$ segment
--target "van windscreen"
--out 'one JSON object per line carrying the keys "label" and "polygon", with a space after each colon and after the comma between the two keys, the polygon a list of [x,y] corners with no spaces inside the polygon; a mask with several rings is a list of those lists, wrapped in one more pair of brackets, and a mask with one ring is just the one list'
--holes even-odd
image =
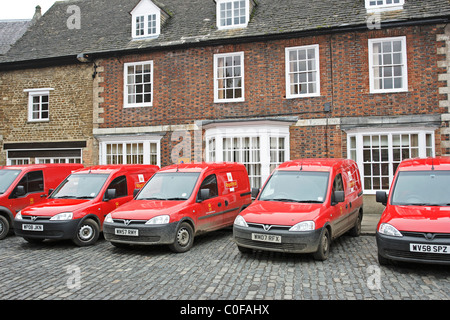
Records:
{"label": "van windscreen", "polygon": [[15,180],[20,173],[22,171],[18,170],[0,170],[0,194],[3,194]]}
{"label": "van windscreen", "polygon": [[409,205],[424,206],[428,205],[433,206],[446,206],[450,205],[450,171],[441,171],[436,170],[432,171],[407,171],[399,172],[392,192],[391,205]]}
{"label": "van windscreen", "polygon": [[101,190],[105,182],[109,176],[109,174],[72,174],[58,186],[58,187],[52,194],[50,198],[55,199],[92,199],[96,197]]}
{"label": "van windscreen", "polygon": [[135,200],[187,200],[191,195],[200,173],[172,172],[162,172],[160,173],[156,173],[143,188]]}
{"label": "van windscreen", "polygon": [[329,172],[288,171],[276,171],[270,178],[261,193],[259,200],[267,201],[297,202],[302,203],[323,203],[326,196],[329,174]]}

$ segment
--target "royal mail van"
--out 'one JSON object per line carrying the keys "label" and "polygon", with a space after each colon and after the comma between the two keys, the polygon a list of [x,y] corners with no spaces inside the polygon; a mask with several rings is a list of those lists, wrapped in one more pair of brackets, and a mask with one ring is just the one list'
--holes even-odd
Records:
{"label": "royal mail van", "polygon": [[12,223],[17,212],[26,207],[44,201],[51,190],[55,188],[72,172],[83,167],[81,164],[38,164],[36,165],[21,165],[0,167],[0,240],[5,238],[12,227]]}
{"label": "royal mail van", "polygon": [[77,246],[88,246],[96,242],[102,229],[104,218],[107,214],[121,205],[131,200],[135,189],[140,189],[159,168],[158,166],[148,165],[100,165],[77,170],[65,179],[48,198],[45,202],[25,208],[16,215],[14,222],[15,233],[30,242],[39,242],[45,239],[72,239]]}
{"label": "royal mail van", "polygon": [[173,165],[163,168],[155,174],[133,200],[110,213],[105,220],[104,229],[105,239],[120,247],[125,244],[140,244],[144,245],[167,244],[175,252],[186,252],[192,247],[194,236],[201,233],[215,230],[232,225],[236,215],[251,203],[251,194],[248,175],[244,165],[236,163],[200,163],[196,164],[183,164]]}
{"label": "royal mail van", "polygon": [[382,214],[377,227],[376,237],[379,263],[383,265],[392,261],[403,261],[436,264],[450,264],[450,158],[446,157],[404,160],[398,167],[388,196],[384,191],[377,192],[376,197],[377,201],[383,203],[386,207]]}
{"label": "royal mail van", "polygon": [[328,258],[331,241],[341,235],[350,230],[352,235],[356,236],[360,234],[363,211],[362,187],[358,167],[354,161],[345,159],[302,159],[285,162],[276,168],[266,182],[256,199],[250,206],[237,216],[233,228],[233,238],[241,252],[247,252],[253,249],[297,253],[314,253],[314,257],[319,260],[324,260]]}

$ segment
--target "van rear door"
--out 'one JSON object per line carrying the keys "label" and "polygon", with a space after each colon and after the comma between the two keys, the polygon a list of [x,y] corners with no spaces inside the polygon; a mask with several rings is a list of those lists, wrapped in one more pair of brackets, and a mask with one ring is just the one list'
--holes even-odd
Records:
{"label": "van rear door", "polygon": [[223,211],[223,223],[226,225],[232,225],[236,217],[239,212],[242,205],[243,199],[240,195],[244,189],[244,184],[243,179],[249,179],[246,175],[242,177],[243,173],[235,170],[220,172],[218,176],[219,191],[222,195],[223,200],[224,204],[222,209]]}

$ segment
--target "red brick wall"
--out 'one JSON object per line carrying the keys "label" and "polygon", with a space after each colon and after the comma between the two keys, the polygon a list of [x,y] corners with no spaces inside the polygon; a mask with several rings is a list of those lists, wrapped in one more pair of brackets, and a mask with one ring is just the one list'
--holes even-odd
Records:
{"label": "red brick wall", "polygon": [[[442,26],[417,26],[376,30],[263,42],[155,52],[108,59],[101,62],[104,91],[101,95],[105,101],[99,106],[104,108],[102,128],[129,127],[180,124],[189,124],[198,119],[217,119],[285,115],[296,115],[300,119],[346,117],[412,115],[445,113],[446,109],[438,107],[440,99],[438,73],[445,71],[437,68],[437,61],[443,59],[436,54],[437,48],[443,44],[436,42],[436,34],[444,33]],[[409,91],[403,93],[369,94],[368,38],[406,36],[407,42],[408,74]],[[321,97],[285,99],[285,47],[319,44],[320,48]],[[214,103],[213,80],[213,54],[239,51],[245,52],[245,102],[231,103]],[[291,158],[303,156],[330,156],[346,156],[345,146],[346,142],[345,135],[337,126],[328,127],[328,152],[323,143],[325,127],[314,127],[291,127]],[[154,72],[154,86],[153,107],[137,108],[123,108],[123,63],[153,60]],[[332,103],[332,111],[326,115],[322,110],[325,102]],[[170,141],[170,137],[163,139],[162,146]],[[163,159],[167,157],[168,150],[162,152]],[[437,134],[436,141],[441,141]]]}

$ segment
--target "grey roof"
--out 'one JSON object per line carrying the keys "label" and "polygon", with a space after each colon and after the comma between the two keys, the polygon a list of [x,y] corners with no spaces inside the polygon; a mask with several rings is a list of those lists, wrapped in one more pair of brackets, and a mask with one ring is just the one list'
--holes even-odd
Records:
{"label": "grey roof", "polygon": [[[215,0],[159,0],[154,2],[160,5],[171,16],[162,27],[160,36],[155,39],[133,40],[131,36],[131,17],[130,13],[140,0],[69,0],[56,2],[11,49],[8,54],[0,58],[0,62],[14,62],[62,57],[75,57],[80,53],[98,54],[119,51],[159,48],[163,47],[224,41],[240,41],[255,37],[279,36],[305,32],[329,31],[333,29],[362,27],[367,26],[367,15],[364,0],[256,0],[257,4],[252,13],[250,22],[246,28],[231,30],[218,30],[216,26]],[[450,0],[406,0],[403,10],[383,15],[382,22],[415,21],[441,17],[447,19],[450,15]],[[67,21],[73,13],[67,10],[70,4],[80,7],[81,17],[81,29],[71,29],[67,28]]]}
{"label": "grey roof", "polygon": [[0,55],[5,54],[16,41],[24,34],[30,24],[31,20],[0,20]]}

